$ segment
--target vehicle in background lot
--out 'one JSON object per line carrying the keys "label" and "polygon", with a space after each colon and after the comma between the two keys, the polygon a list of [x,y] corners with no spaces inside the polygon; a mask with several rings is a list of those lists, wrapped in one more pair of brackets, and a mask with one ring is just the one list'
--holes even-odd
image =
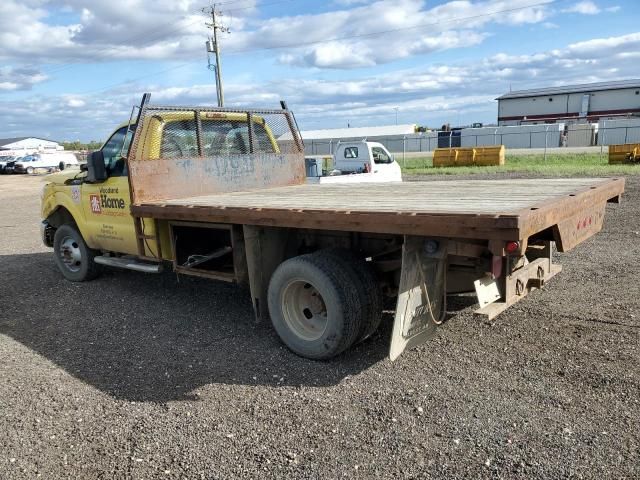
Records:
{"label": "vehicle in background lot", "polygon": [[56,152],[54,153],[46,153],[26,156],[16,162],[14,169],[14,173],[23,173],[32,174],[39,170],[45,170],[49,172],[56,170],[63,170],[70,166],[77,166],[78,162],[76,157],[73,153],[67,152]]}
{"label": "vehicle in background lot", "polygon": [[11,173],[28,173],[28,170],[31,170],[31,174],[33,171],[32,165],[38,160],[38,154],[32,154],[30,155],[26,155],[17,159],[14,163]]}
{"label": "vehicle in background lot", "polygon": [[[601,230],[607,202],[617,202],[624,191],[624,179],[466,180],[392,183],[306,184],[304,146],[289,110],[231,110],[209,107],[149,106],[146,93],[136,119],[117,129],[101,149],[91,154],[84,169],[50,175],[42,193],[42,237],[63,276],[72,282],[95,279],[105,265],[156,274],[169,262],[176,273],[248,285],[256,318],[270,319],[281,340],[295,353],[311,359],[329,359],[373,334],[382,320],[383,295],[397,299],[390,351],[392,361],[406,349],[424,342],[445,319],[447,294],[475,291],[481,308],[476,312],[491,319],[544,284],[562,269],[553,262],[553,242],[560,253],[568,251]],[[288,133],[290,142],[277,141]]]}
{"label": "vehicle in background lot", "polygon": [[8,173],[5,170],[8,163],[13,163],[17,157],[13,156],[0,156],[0,174]]}
{"label": "vehicle in background lot", "polygon": [[355,142],[338,142],[334,153],[331,157],[315,156],[305,157],[307,178],[308,183],[336,183],[385,182],[393,182],[402,181],[401,168],[383,144],[363,140]]}
{"label": "vehicle in background lot", "polygon": [[7,162],[4,168],[4,173],[9,174],[16,173],[14,172],[15,168],[15,164],[23,158],[24,157],[15,157],[11,160],[7,161]]}

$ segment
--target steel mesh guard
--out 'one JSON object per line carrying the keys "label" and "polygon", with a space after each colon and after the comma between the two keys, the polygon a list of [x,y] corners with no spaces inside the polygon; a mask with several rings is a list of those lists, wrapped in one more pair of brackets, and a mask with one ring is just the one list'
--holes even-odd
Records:
{"label": "steel mesh guard", "polygon": [[285,110],[240,110],[212,108],[143,106],[141,111],[128,160],[131,189],[134,203],[164,199],[196,196],[299,184],[305,182],[304,148],[291,113]]}

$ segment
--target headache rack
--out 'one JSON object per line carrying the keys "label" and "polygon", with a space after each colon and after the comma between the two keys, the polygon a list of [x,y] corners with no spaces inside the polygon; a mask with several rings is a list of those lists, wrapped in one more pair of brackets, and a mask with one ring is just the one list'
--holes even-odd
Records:
{"label": "headache rack", "polygon": [[[194,106],[158,106],[149,104],[150,94],[146,93],[139,107],[134,107],[129,124],[136,127],[127,158],[129,186],[133,206],[144,202],[212,194],[254,190],[305,183],[304,146],[292,112],[281,101],[282,109],[241,109]],[[133,214],[139,255],[147,260],[160,261],[162,257],[159,223],[153,219],[153,234],[145,233],[144,217]],[[149,239],[156,244],[155,252],[149,245]],[[135,108],[138,108],[137,120],[133,122]]]}

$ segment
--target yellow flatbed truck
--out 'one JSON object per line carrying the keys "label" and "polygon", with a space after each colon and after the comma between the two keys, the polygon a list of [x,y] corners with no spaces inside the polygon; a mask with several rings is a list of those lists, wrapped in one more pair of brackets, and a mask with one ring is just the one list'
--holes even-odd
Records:
{"label": "yellow flatbed truck", "polygon": [[327,359],[372,335],[380,323],[384,295],[397,298],[390,353],[393,360],[405,349],[425,341],[445,318],[447,294],[476,291],[480,315],[495,316],[558,273],[561,267],[552,262],[553,244],[561,253],[573,248],[602,229],[607,202],[618,202],[624,190],[624,180],[595,178],[515,180],[463,180],[396,183],[308,184],[305,178],[304,146],[290,110],[238,110],[203,107],[150,106],[146,94],[135,116],[115,132],[100,150],[92,153],[82,171],[66,171],[50,176],[42,195],[43,242],[53,248],[55,261],[63,275],[72,282],[94,279],[106,265],[153,273],[170,264],[177,273],[248,285],[257,319],[270,319],[281,340],[295,353],[313,359]]}

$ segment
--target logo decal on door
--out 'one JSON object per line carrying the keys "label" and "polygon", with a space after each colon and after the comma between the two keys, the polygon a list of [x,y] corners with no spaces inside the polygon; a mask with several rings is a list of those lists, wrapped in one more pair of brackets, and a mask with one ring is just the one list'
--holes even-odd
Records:
{"label": "logo decal on door", "polygon": [[72,186],[71,189],[71,193],[72,201],[77,204],[80,204],[81,200],[81,194],[80,187],[78,186]]}
{"label": "logo decal on door", "polygon": [[96,194],[90,194],[89,197],[90,201],[90,205],[92,213],[96,214],[100,214],[102,213],[101,209],[101,205],[100,196]]}

